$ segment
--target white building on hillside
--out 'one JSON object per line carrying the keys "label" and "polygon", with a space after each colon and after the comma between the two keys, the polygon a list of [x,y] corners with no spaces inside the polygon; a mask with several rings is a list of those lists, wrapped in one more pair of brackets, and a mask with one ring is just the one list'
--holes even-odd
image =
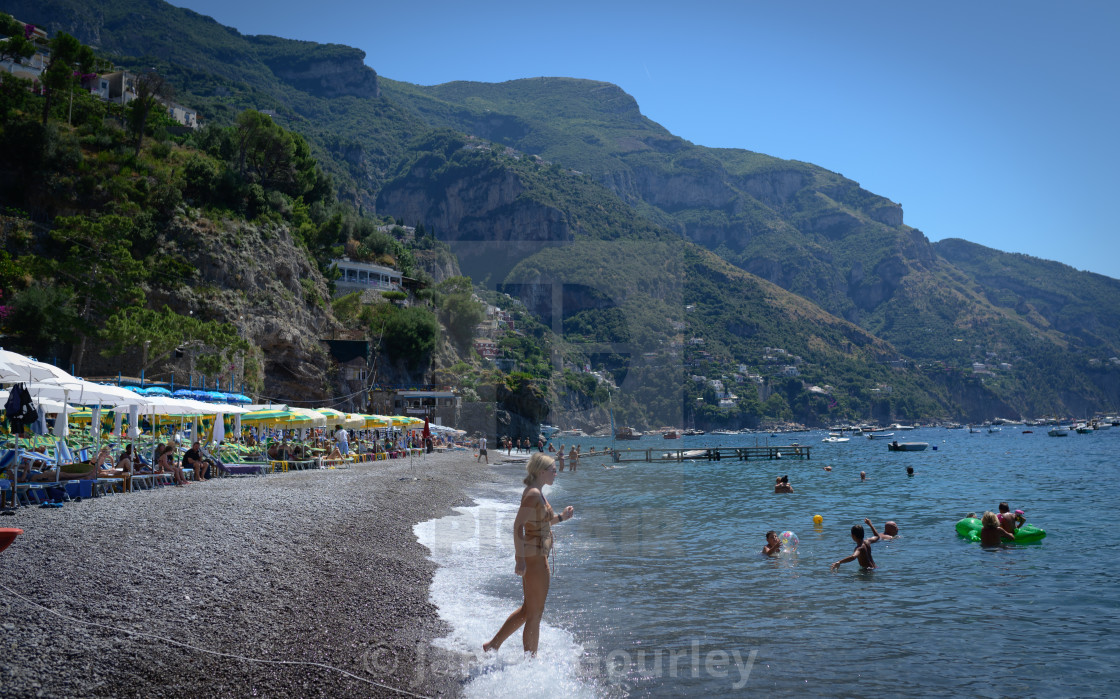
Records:
{"label": "white building on hillside", "polygon": [[391,268],[369,263],[352,261],[346,258],[332,260],[332,266],[339,270],[340,276],[335,282],[336,294],[341,295],[373,289],[383,291],[402,291],[402,277],[401,273]]}

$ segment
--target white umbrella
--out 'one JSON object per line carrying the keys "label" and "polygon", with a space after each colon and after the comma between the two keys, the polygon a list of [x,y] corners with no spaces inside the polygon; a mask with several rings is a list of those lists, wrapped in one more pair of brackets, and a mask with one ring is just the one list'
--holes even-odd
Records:
{"label": "white umbrella", "polygon": [[140,406],[135,404],[129,405],[129,418],[130,422],[128,434],[129,438],[134,441],[139,437],[139,412]]}
{"label": "white umbrella", "polygon": [[134,405],[147,405],[149,401],[144,397],[120,387],[103,385],[72,377],[68,379],[47,379],[28,384],[27,389],[34,398],[47,398],[78,405],[107,405],[115,407]]}
{"label": "white umbrella", "polygon": [[74,379],[72,375],[65,371],[50,364],[38,361],[17,353],[0,349],[0,382],[8,383],[21,382],[31,382],[49,379]]}
{"label": "white umbrella", "polygon": [[214,422],[212,428],[211,443],[218,444],[223,440],[225,435],[224,428],[224,414],[220,412],[215,414]]}

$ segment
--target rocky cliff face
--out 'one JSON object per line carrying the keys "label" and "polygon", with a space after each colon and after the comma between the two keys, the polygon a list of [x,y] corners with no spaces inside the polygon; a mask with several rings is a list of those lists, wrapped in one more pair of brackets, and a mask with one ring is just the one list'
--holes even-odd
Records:
{"label": "rocky cliff face", "polygon": [[345,96],[372,98],[378,97],[380,93],[376,72],[364,64],[365,53],[355,48],[332,56],[302,56],[297,59],[285,55],[264,61],[278,78],[298,89],[319,97],[330,98]]}
{"label": "rocky cliff face", "polygon": [[513,171],[501,168],[483,170],[467,167],[449,169],[433,183],[425,163],[419,163],[410,172],[385,186],[379,194],[376,206],[378,213],[391,215],[399,220],[423,222],[427,228],[434,229],[458,257],[463,273],[479,278],[539,250],[544,245],[570,241],[573,233],[563,212],[526,196],[527,188]]}
{"label": "rocky cliff face", "polygon": [[[329,395],[331,382],[326,351],[320,340],[336,328],[326,301],[329,297],[326,282],[292,239],[287,227],[180,217],[164,232],[160,245],[168,253],[179,252],[196,266],[197,278],[186,288],[152,289],[149,296],[154,307],[165,303],[178,312],[206,319],[233,323],[259,351],[257,357],[263,367],[263,395],[276,400],[315,400]],[[181,363],[178,369],[185,376],[187,367]]]}

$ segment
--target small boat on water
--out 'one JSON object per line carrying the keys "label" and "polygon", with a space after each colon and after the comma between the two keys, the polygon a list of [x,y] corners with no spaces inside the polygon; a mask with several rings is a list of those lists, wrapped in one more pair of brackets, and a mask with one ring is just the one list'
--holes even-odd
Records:
{"label": "small boat on water", "polygon": [[1069,433],[1069,429],[1065,427],[1055,426],[1048,431],[1048,435],[1052,437],[1067,437]]}
{"label": "small boat on water", "polygon": [[630,427],[623,427],[616,431],[615,436],[616,439],[625,440],[639,440],[644,435],[640,432]]}
{"label": "small boat on water", "polygon": [[890,439],[895,436],[893,432],[872,432],[868,434],[868,439]]}
{"label": "small boat on water", "polygon": [[552,425],[548,425],[542,424],[540,427],[540,432],[546,440],[556,433],[560,432],[560,428]]}
{"label": "small boat on water", "polygon": [[1091,434],[1094,430],[1092,426],[1085,424],[1080,424],[1075,427],[1077,434]]}
{"label": "small boat on water", "polygon": [[670,430],[662,434],[664,439],[678,439],[681,437],[680,433],[675,430]]}
{"label": "small boat on water", "polygon": [[925,442],[904,442],[900,443],[896,441],[894,442],[888,443],[888,451],[922,451],[928,448],[929,444]]}
{"label": "small boat on water", "polygon": [[845,443],[850,441],[850,438],[837,436],[830,436],[823,439],[822,440],[823,443]]}
{"label": "small boat on water", "polygon": [[733,436],[740,434],[736,431],[728,430],[715,430],[710,434],[714,435],[725,436]]}
{"label": "small boat on water", "polygon": [[701,436],[707,433],[703,430],[698,429],[694,428],[690,428],[692,429],[685,430],[683,434],[685,436]]}

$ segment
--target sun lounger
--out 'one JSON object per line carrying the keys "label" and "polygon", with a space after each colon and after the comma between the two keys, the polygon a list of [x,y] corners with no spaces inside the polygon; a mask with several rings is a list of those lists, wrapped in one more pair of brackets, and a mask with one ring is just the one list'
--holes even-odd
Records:
{"label": "sun lounger", "polygon": [[269,464],[265,462],[236,462],[232,463],[218,462],[218,472],[224,475],[230,476],[239,475],[264,475]]}

